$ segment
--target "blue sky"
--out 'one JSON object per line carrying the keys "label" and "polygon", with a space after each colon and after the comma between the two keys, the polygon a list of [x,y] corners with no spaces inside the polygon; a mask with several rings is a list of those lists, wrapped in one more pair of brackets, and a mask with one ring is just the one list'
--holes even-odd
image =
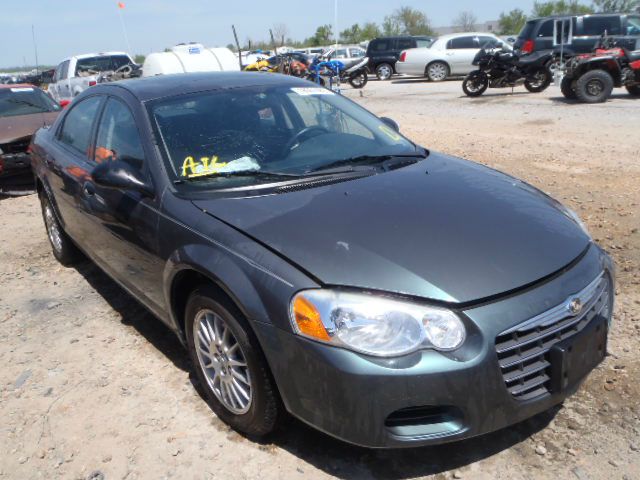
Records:
{"label": "blue sky", "polygon": [[[197,41],[209,46],[222,46],[232,42],[231,24],[235,24],[241,39],[268,39],[268,28],[278,22],[286,23],[293,38],[303,38],[311,35],[319,24],[333,23],[333,0],[302,1],[284,0],[261,1],[257,0],[123,0],[126,6],[122,13],[133,53],[150,53],[184,41]],[[117,0],[5,0],[9,4],[3,6],[0,16],[0,30],[2,37],[0,44],[0,67],[35,63],[31,30],[32,23],[35,28],[40,63],[55,64],[65,57],[74,54],[112,50],[128,50],[118,15]],[[500,12],[519,7],[529,13],[534,1],[492,0],[485,2],[471,0],[429,1],[394,0],[339,0],[339,31],[356,22],[374,21],[380,23],[384,16],[399,6],[408,5],[426,11],[434,26],[449,25],[461,10],[472,10],[480,21],[497,19]]]}

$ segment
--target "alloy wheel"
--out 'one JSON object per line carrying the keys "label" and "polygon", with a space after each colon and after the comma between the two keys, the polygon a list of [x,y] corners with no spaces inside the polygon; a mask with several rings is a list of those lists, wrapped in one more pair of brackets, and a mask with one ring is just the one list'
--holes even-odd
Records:
{"label": "alloy wheel", "polygon": [[62,238],[59,226],[51,205],[47,201],[44,211],[44,215],[46,228],[48,236],[53,247],[57,252],[62,252]]}
{"label": "alloy wheel", "polygon": [[245,356],[240,345],[228,326],[222,318],[211,310],[201,310],[196,316],[193,326],[193,336],[200,368],[204,374],[210,389],[226,409],[235,414],[240,415],[248,412],[251,406],[253,394],[251,377]]}
{"label": "alloy wheel", "polygon": [[436,62],[428,67],[428,74],[429,78],[433,81],[441,81],[447,78],[448,73],[446,65],[440,62]]}
{"label": "alloy wheel", "polygon": [[380,80],[385,80],[389,79],[392,75],[392,71],[390,67],[388,65],[384,64],[384,65],[379,66],[377,70],[377,75]]}
{"label": "alloy wheel", "polygon": [[603,92],[604,88],[604,86],[602,82],[598,79],[592,79],[592,80],[588,82],[586,86],[586,90],[588,94],[595,97],[599,95]]}

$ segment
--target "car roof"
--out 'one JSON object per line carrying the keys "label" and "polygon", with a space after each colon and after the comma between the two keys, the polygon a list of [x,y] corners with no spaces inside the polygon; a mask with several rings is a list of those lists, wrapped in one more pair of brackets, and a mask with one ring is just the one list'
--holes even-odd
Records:
{"label": "car roof", "polygon": [[497,36],[491,32],[460,32],[458,33],[454,33],[442,35],[438,37],[438,40],[446,40],[463,37],[472,36]]}
{"label": "car roof", "polygon": [[63,61],[69,60],[74,58],[79,60],[89,58],[99,57],[103,56],[124,55],[129,56],[129,54],[125,52],[117,51],[111,51],[107,52],[91,53],[75,55],[65,58]]}
{"label": "car roof", "polygon": [[536,22],[544,20],[553,19],[572,17],[592,17],[608,16],[606,17],[615,16],[620,16],[620,17],[629,15],[633,15],[633,13],[620,13],[612,12],[610,13],[602,13],[580,14],[568,14],[562,15],[562,14],[546,16],[547,17],[537,17],[529,19],[528,22]]}
{"label": "car roof", "polygon": [[374,39],[370,41],[372,42],[378,40],[400,39],[415,38],[434,38],[434,36],[432,35],[399,35],[395,36],[391,36],[377,37]]}
{"label": "car roof", "polygon": [[179,73],[125,80],[111,83],[102,84],[91,88],[92,92],[104,91],[106,92],[114,88],[121,88],[127,90],[142,102],[167,97],[205,91],[248,87],[265,85],[299,87],[314,87],[310,82],[296,77],[258,72],[201,72],[197,73]]}

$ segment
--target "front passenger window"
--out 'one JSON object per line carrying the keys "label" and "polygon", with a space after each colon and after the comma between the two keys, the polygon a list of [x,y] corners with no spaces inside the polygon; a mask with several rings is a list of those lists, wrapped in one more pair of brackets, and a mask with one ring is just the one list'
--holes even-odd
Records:
{"label": "front passenger window", "polygon": [[129,108],[119,100],[109,99],[105,107],[99,126],[94,157],[97,164],[107,161],[120,160],[124,161],[141,170],[144,160],[144,151],[134,118]]}

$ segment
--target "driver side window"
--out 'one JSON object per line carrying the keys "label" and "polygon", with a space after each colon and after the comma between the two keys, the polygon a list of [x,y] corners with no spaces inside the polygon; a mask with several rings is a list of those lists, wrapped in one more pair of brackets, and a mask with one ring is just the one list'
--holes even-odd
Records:
{"label": "driver side window", "polygon": [[134,117],[128,107],[120,101],[110,98],[107,102],[101,118],[97,136],[94,157],[96,163],[118,160],[124,161],[142,171],[144,160],[144,151]]}

